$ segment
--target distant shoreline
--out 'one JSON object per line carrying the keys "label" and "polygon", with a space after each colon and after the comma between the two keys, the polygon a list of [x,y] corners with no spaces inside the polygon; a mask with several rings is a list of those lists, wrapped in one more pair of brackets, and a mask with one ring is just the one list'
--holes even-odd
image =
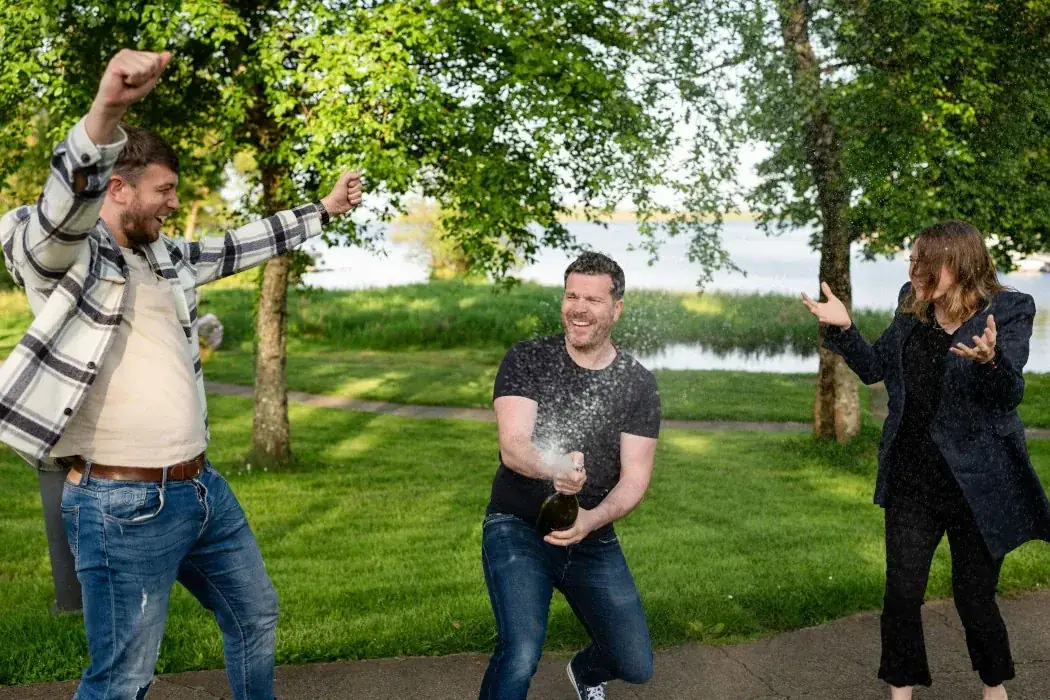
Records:
{"label": "distant shoreline", "polygon": [[[604,222],[633,222],[638,220],[637,212],[626,210],[617,210],[610,214],[597,217],[593,220]],[[752,212],[731,212],[725,214],[723,218],[724,222],[753,222],[758,219]],[[575,211],[567,215],[559,217],[561,221],[584,222],[589,221],[582,211]],[[656,222],[665,222],[683,213],[674,214],[653,214],[649,220]],[[713,220],[713,215],[684,213],[690,217],[709,221]]]}
{"label": "distant shoreline", "polygon": [[[629,210],[617,210],[610,213],[589,219],[582,209],[575,209],[568,213],[557,218],[562,222],[638,222],[637,212]],[[437,212],[427,208],[415,208],[410,210],[394,219],[394,224],[400,226],[408,226],[431,223]],[[713,216],[707,214],[685,213],[680,212],[671,214],[655,213],[649,219],[654,222],[665,222],[682,215],[708,221],[713,220]],[[725,214],[723,218],[725,222],[754,222],[758,218],[751,212],[731,212]]]}

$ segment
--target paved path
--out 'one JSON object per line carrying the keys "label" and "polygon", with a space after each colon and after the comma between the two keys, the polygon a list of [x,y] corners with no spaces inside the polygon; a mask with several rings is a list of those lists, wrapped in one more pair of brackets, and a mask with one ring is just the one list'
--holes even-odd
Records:
{"label": "paved path", "polygon": [[[878,616],[866,613],[818,627],[785,633],[755,643],[717,647],[690,644],[657,652],[654,678],[645,687],[610,683],[609,700],[887,700],[887,687],[875,678],[879,652]],[[475,698],[487,659],[482,655],[467,654],[439,657],[371,660],[278,667],[277,692],[281,700],[468,700]],[[1036,592],[1001,601],[1014,649],[1018,678],[1008,684],[1011,700],[1047,700],[1050,696],[1050,592]],[[982,684],[970,668],[959,620],[948,600],[927,604],[924,614],[934,686],[916,690],[915,700],[980,700]],[[209,671],[161,676],[150,695],[150,700],[213,700],[231,697],[222,671]],[[565,657],[545,658],[531,688],[529,700],[571,700],[575,697],[564,675]],[[74,683],[0,688],[0,700],[69,700]]]}
{"label": "paved path", "polygon": [[[494,422],[496,417],[491,409],[401,404],[363,400],[333,395],[288,391],[288,402],[354,412],[368,412],[416,418],[455,419]],[[696,421],[684,420],[664,420],[662,426],[669,429],[702,430],[750,430],[776,432],[804,432],[813,430],[809,423],[791,422]],[[208,381],[205,385],[207,393],[235,396],[252,397],[253,388],[249,386]]]}
{"label": "paved path", "polygon": [[[417,418],[455,419],[494,422],[495,418],[491,409],[399,404],[393,403],[362,400],[333,395],[288,391],[288,400],[293,403],[356,412],[366,412]],[[715,431],[720,430],[802,433],[813,431],[810,423],[792,422],[711,421],[690,420],[664,420],[661,427],[670,429]],[[249,386],[208,381],[206,385],[206,392],[214,394],[247,397],[251,397],[253,389]],[[871,387],[873,414],[880,423],[885,419],[887,398],[884,386],[880,383]],[[1050,438],[1050,429],[1026,429],[1027,435],[1032,438]]]}

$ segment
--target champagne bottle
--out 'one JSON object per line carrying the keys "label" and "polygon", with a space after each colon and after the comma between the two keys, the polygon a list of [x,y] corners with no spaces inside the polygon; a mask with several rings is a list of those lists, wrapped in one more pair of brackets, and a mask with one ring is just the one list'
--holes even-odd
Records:
{"label": "champagne bottle", "polygon": [[556,492],[547,497],[541,506],[536,523],[537,530],[542,537],[553,531],[569,529],[573,526],[578,515],[579,503],[576,494],[568,495]]}
{"label": "champagne bottle", "polygon": [[[545,499],[540,508],[536,523],[537,530],[542,537],[553,531],[569,529],[574,525],[578,515],[579,507],[579,502],[576,494],[568,495],[556,491]],[[582,471],[582,467],[578,466],[566,455],[561,455],[553,460],[555,472],[577,470]]]}

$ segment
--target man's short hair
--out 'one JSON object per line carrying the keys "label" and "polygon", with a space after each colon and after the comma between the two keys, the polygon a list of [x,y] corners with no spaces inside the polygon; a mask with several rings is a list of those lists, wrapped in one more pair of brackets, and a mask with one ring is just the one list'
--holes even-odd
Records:
{"label": "man's short hair", "polygon": [[179,159],[176,152],[164,138],[154,132],[144,128],[122,124],[121,128],[126,133],[127,141],[114,167],[114,173],[133,184],[138,184],[143,173],[150,164],[158,164],[168,168],[178,176],[180,169]]}
{"label": "man's short hair", "polygon": [[625,290],[625,276],[621,267],[611,258],[601,253],[589,251],[582,254],[567,267],[564,276],[565,284],[571,274],[575,273],[594,276],[609,275],[612,280],[611,294],[615,301],[623,298]]}

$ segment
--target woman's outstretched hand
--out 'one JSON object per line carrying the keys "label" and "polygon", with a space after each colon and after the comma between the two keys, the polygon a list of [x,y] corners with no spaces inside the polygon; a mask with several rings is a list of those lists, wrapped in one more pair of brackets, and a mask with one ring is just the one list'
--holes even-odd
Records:
{"label": "woman's outstretched hand", "polygon": [[804,291],[802,295],[803,303],[807,308],[822,324],[836,326],[844,330],[849,328],[852,324],[847,307],[831,291],[827,283],[822,281],[821,288],[827,298],[827,302],[814,302]]}
{"label": "woman's outstretched hand", "polygon": [[994,359],[997,339],[997,330],[994,317],[989,315],[986,323],[986,327],[981,336],[973,336],[974,347],[969,347],[962,343],[958,343],[955,347],[948,348],[953,354],[982,364],[990,362]]}

